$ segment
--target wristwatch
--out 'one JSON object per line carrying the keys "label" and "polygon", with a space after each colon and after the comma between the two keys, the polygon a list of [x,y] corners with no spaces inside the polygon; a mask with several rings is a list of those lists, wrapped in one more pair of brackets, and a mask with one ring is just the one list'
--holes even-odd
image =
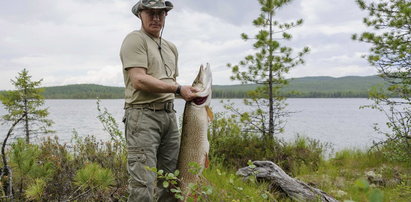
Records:
{"label": "wristwatch", "polygon": [[180,86],[179,84],[175,92],[176,95],[180,95],[181,88],[181,84]]}

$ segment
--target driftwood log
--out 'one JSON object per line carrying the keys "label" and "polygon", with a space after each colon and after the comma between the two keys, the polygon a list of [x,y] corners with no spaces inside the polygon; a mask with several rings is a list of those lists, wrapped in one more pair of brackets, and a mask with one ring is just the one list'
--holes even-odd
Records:
{"label": "driftwood log", "polygon": [[270,161],[254,161],[255,168],[250,166],[241,168],[237,171],[237,175],[247,177],[255,175],[258,180],[262,180],[267,181],[271,183],[270,190],[274,190],[279,191],[296,201],[317,201],[319,200],[327,202],[333,202],[338,201],[321,190],[310,186],[303,182],[293,178],[286,174],[279,166],[274,163]]}

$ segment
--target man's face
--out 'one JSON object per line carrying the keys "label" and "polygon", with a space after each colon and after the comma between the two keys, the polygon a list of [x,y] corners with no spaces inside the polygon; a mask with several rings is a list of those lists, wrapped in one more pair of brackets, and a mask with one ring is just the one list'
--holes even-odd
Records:
{"label": "man's face", "polygon": [[164,24],[165,18],[165,17],[167,14],[168,13],[164,10],[148,9],[147,10],[143,10],[141,13],[141,19],[143,22],[143,27],[145,31],[154,36],[158,37],[161,30]]}

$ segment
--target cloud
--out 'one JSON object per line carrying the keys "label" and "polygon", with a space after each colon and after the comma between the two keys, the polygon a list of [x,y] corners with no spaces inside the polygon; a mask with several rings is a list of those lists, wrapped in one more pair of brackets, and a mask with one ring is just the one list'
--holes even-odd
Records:
{"label": "cloud", "polygon": [[[222,72],[226,73],[227,69],[226,64],[230,62],[234,62],[238,61],[248,53],[252,46],[240,38],[240,34],[245,30],[253,29],[253,26],[229,24],[219,18],[210,15],[206,13],[193,11],[188,9],[183,11],[183,9],[178,12],[170,15],[165,30],[164,36],[176,44],[179,49],[180,75],[187,75],[177,79],[182,83],[191,83],[198,71],[200,64],[210,63],[214,75],[218,75]],[[227,76],[214,76],[213,83],[227,83]]]}
{"label": "cloud", "polygon": [[[23,68],[27,68],[35,81],[43,77],[45,86],[75,83],[96,83],[106,85],[123,86],[119,52],[122,40],[131,30],[140,29],[140,21],[129,11],[136,1],[114,0],[68,0],[64,1],[42,0],[36,1],[22,0],[16,1],[4,0],[0,12],[0,89],[12,89],[10,82]],[[240,34],[244,32],[252,35],[259,30],[252,26],[252,20],[258,16],[260,8],[257,1],[239,1],[235,0],[217,1],[197,1],[182,0],[173,2],[175,7],[168,15],[163,37],[177,45],[179,52],[180,82],[184,84],[191,83],[197,72],[200,64],[210,63],[214,76],[214,84],[234,84],[229,78],[231,74],[225,64],[229,63],[236,64],[247,55],[253,52],[252,43],[241,40]],[[298,49],[308,45],[312,51],[306,58],[306,64],[295,68],[288,76],[295,77],[321,75],[365,75],[374,74],[375,70],[371,67],[358,54],[367,52],[369,46],[350,40],[351,34],[365,30],[360,20],[364,14],[357,7],[354,2],[335,0],[316,0],[308,1],[296,0],[278,11],[276,19],[282,22],[295,20],[301,18],[305,20],[304,25],[291,31],[294,40],[284,43]]]}
{"label": "cloud", "polygon": [[80,83],[89,83],[96,84],[105,85],[109,83],[115,86],[120,86],[124,85],[122,72],[118,71],[118,66],[103,66],[98,69],[92,70],[88,70],[85,74],[79,75],[73,75],[69,76],[61,75],[53,75],[45,76],[43,80],[47,80],[49,85],[64,85]]}
{"label": "cloud", "polygon": [[260,9],[259,5],[257,1],[253,1],[247,0],[246,1],[232,0],[216,1],[218,0],[203,1],[181,0],[176,1],[172,1],[174,4],[176,12],[189,8],[193,11],[199,12],[206,13],[211,16],[213,16],[222,20],[229,24],[239,25],[250,24],[250,20],[258,16]]}
{"label": "cloud", "polygon": [[[63,81],[84,82],[90,83],[96,81],[89,72],[110,66],[121,73],[121,68],[118,57],[118,51],[125,33],[120,30],[129,28],[133,22],[132,18],[128,19],[122,14],[125,9],[129,10],[129,5],[123,2],[113,1],[66,1],[58,3],[54,1],[40,1],[36,4],[26,1],[23,7],[17,7],[17,3],[12,5],[11,10],[26,11],[26,15],[17,15],[12,12],[8,15],[0,14],[0,26],[7,28],[0,32],[0,45],[7,48],[0,50],[1,57],[0,64],[1,71],[8,70],[14,75],[23,68],[27,68],[33,77],[44,78],[44,85],[55,84],[59,85],[68,84]],[[1,80],[2,89],[11,89],[10,84]],[[119,83],[108,82],[103,85],[119,85]],[[50,9],[51,13],[45,10],[44,8]],[[10,74],[2,75],[10,77]],[[106,77],[112,75],[100,75]],[[88,82],[85,76],[89,76]],[[112,79],[100,79],[109,81]],[[66,77],[71,79],[60,79]],[[57,80],[52,78],[61,78]]]}

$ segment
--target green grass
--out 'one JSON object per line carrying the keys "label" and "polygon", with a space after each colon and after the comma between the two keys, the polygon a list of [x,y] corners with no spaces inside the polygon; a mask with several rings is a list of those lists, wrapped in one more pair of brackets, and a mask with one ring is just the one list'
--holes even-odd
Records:
{"label": "green grass", "polygon": [[[347,149],[336,153],[334,157],[319,162],[316,169],[308,168],[311,164],[302,163],[294,164],[294,169],[288,174],[321,190],[341,201],[347,200],[360,201],[411,201],[411,170],[409,164],[394,162],[387,160],[382,152],[368,152],[360,150],[351,150]],[[107,192],[97,192],[97,197],[109,197],[109,193],[119,189],[118,197],[122,202],[127,194],[127,173],[125,169],[126,157],[124,153],[112,152],[113,146],[101,144],[92,138],[85,138],[76,142],[74,150],[77,155],[71,156],[65,145],[59,144],[57,139],[53,140],[49,139],[40,144],[39,162],[48,162],[53,164],[54,171],[51,178],[43,178],[59,184],[48,184],[44,197],[54,199],[52,193],[61,193],[62,187],[70,188],[67,193],[72,193],[76,187],[72,183],[76,172],[88,162],[95,162],[108,169],[114,173],[117,183]],[[246,180],[235,174],[238,168],[230,168],[223,165],[221,159],[213,158],[209,168],[204,171],[201,185],[211,187],[212,191],[210,195],[202,196],[202,201],[292,201],[278,193],[270,193],[268,188],[270,184],[257,182],[254,177]],[[287,146],[287,155],[298,155],[303,147],[305,152],[311,147],[309,142],[300,139]],[[371,171],[381,176],[385,184],[373,184],[367,181],[366,173]],[[28,175],[20,175],[26,180],[19,182],[24,184],[24,190],[30,190],[33,185],[27,184]],[[93,202],[93,194],[88,197]],[[23,200],[23,195],[16,195]],[[249,166],[246,164],[240,167]]]}
{"label": "green grass", "polygon": [[255,178],[251,178],[246,180],[236,175],[234,170],[229,170],[217,164],[205,170],[203,174],[206,179],[205,182],[213,187],[213,193],[207,198],[211,201],[272,201],[275,197],[267,191],[268,183],[256,183]]}
{"label": "green grass", "polygon": [[[328,160],[320,165],[318,171],[296,177],[315,186],[332,195],[339,200],[370,201],[411,201],[411,171],[408,165],[395,162],[389,162],[384,156],[382,152],[370,152],[358,150],[344,150],[336,153],[335,157]],[[371,171],[380,176],[385,183],[382,185],[374,184],[367,181],[367,177],[366,173]]]}
{"label": "green grass", "polygon": [[[336,153],[334,157],[328,160],[323,161],[319,166],[318,170],[314,171],[301,167],[300,175],[294,177],[324,191],[338,200],[343,201],[347,200],[358,201],[390,201],[407,202],[411,200],[411,171],[408,165],[387,161],[382,153],[378,152],[368,152],[360,150],[348,150],[348,149]],[[282,198],[279,193],[268,193],[269,183],[258,183],[252,178],[245,180],[241,177],[235,175],[236,169],[228,169],[217,162],[212,162],[211,167],[205,170],[203,174],[206,179],[202,181],[213,188],[213,192],[204,200],[209,201],[291,201],[287,198]],[[379,185],[373,184],[367,181],[366,172],[372,171],[381,176],[384,181],[385,185]]]}

